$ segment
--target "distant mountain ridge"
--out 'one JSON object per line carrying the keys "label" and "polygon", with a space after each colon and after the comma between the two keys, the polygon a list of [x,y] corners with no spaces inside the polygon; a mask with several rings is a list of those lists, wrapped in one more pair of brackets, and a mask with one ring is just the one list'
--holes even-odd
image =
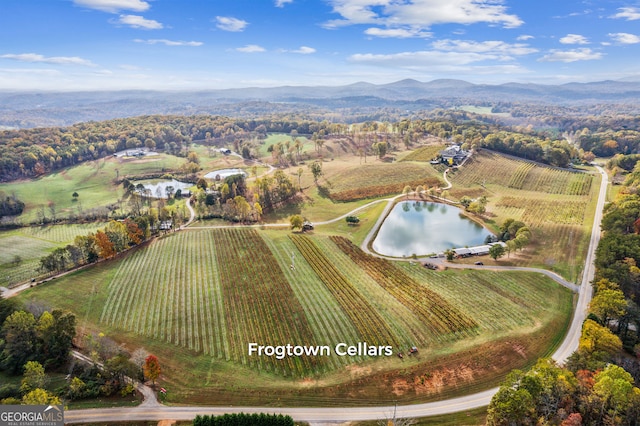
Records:
{"label": "distant mountain ridge", "polygon": [[459,100],[468,103],[486,103],[523,102],[570,106],[600,103],[623,103],[640,104],[640,78],[623,80],[551,85],[508,83],[498,85],[476,84],[461,80],[442,79],[425,82],[409,79],[386,84],[376,84],[361,82],[343,86],[287,86],[264,88],[255,87],[196,91],[145,91],[141,90],[73,92],[0,92],[0,127],[27,127],[57,125],[66,125],[89,120],[99,120],[149,114],[189,114],[206,113],[237,116],[249,116],[269,112],[294,112],[298,109],[293,106],[329,111],[347,107],[369,109],[387,107],[405,107],[405,103],[414,103],[432,108]]}

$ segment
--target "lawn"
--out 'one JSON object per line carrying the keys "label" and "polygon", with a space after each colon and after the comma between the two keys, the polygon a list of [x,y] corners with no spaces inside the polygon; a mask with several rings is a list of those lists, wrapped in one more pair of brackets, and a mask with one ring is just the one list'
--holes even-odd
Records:
{"label": "lawn", "polygon": [[[156,173],[168,172],[177,169],[186,159],[162,154],[158,155],[140,158],[111,157],[99,160],[88,162],[50,174],[37,179],[0,184],[0,190],[8,194],[16,193],[17,198],[25,202],[25,212],[18,218],[24,223],[36,221],[39,213],[50,219],[54,216],[58,219],[74,214],[115,203],[125,194],[122,187],[114,184],[116,177],[135,176],[151,172]],[[76,201],[71,195],[75,192],[79,193]]]}

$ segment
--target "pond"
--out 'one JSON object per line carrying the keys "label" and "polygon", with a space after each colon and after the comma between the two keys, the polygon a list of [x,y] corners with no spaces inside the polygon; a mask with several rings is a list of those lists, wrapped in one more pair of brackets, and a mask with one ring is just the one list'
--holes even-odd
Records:
{"label": "pond", "polygon": [[208,179],[216,179],[216,176],[219,176],[221,180],[223,180],[227,177],[233,175],[241,174],[246,176],[246,172],[241,169],[235,168],[232,168],[228,169],[223,169],[217,170],[207,173],[204,177]]}
{"label": "pond", "polygon": [[380,254],[397,257],[438,253],[448,249],[477,246],[484,244],[485,238],[492,233],[480,225],[464,216],[459,208],[445,204],[419,201],[406,201],[397,203],[382,224],[373,243],[373,249]]}
{"label": "pond", "polygon": [[166,188],[170,186],[173,187],[173,191],[174,195],[177,189],[184,190],[194,185],[191,183],[187,183],[181,182],[173,179],[169,180],[153,181],[142,183],[145,188],[146,189],[150,190],[150,196],[156,198],[167,198]]}

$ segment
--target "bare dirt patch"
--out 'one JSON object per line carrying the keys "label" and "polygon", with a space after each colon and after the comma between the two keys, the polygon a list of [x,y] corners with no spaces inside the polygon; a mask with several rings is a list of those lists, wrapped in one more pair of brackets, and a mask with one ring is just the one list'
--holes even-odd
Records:
{"label": "bare dirt patch", "polygon": [[395,381],[394,379],[392,386],[392,390],[393,394],[397,396],[401,396],[407,393],[407,392],[411,387],[411,386],[406,380],[402,379],[396,379]]}
{"label": "bare dirt patch", "polygon": [[371,367],[355,365],[350,365],[345,368],[345,369],[350,375],[350,377],[356,379],[362,377],[368,376],[372,373],[372,369]]}

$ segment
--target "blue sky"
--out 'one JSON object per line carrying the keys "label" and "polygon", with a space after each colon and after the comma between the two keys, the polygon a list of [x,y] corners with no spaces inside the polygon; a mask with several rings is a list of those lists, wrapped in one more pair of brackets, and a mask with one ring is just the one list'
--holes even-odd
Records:
{"label": "blue sky", "polygon": [[476,83],[528,82],[549,84],[640,77],[640,0],[579,1],[575,0],[145,0],[1,0],[0,5],[0,90],[212,89],[255,86],[308,85],[339,85],[365,81],[378,84],[409,78],[425,81],[453,77]]}

